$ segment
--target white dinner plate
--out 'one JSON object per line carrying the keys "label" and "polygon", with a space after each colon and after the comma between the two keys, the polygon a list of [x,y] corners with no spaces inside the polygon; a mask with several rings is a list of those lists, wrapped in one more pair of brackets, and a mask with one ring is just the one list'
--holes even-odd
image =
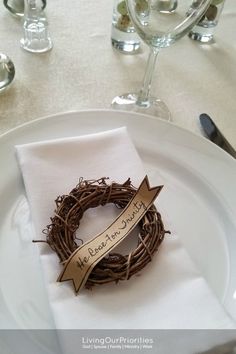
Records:
{"label": "white dinner plate", "polygon": [[32,239],[30,217],[25,199],[23,183],[16,159],[14,145],[55,138],[87,134],[126,126],[144,164],[146,171],[153,183],[163,183],[167,187],[161,204],[171,218],[171,229],[177,232],[196,265],[230,315],[236,320],[236,186],[235,182],[236,172],[236,164],[234,159],[212,143],[170,123],[139,114],[115,111],[92,111],[72,112],[39,119],[14,129],[0,137],[0,159],[1,163],[0,190],[1,209],[0,214],[0,328],[54,328],[44,287],[36,248],[28,241]]}

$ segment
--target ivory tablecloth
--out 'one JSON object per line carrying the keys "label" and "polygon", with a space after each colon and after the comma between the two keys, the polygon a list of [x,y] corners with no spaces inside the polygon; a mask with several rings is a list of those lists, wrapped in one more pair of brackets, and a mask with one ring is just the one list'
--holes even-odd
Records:
{"label": "ivory tablecloth", "polygon": [[[140,53],[136,55],[123,55],[112,48],[110,38],[113,1],[102,0],[96,1],[78,0],[49,0],[46,11],[50,25],[51,34],[54,44],[53,50],[47,54],[36,55],[23,51],[19,46],[22,24],[20,20],[13,17],[1,3],[0,10],[0,35],[1,51],[9,55],[15,63],[16,75],[14,83],[9,91],[0,96],[0,134],[22,123],[44,116],[66,111],[96,108],[109,108],[113,97],[119,94],[136,90],[139,86],[142,79],[148,53],[147,45],[142,44]],[[236,39],[235,35],[236,5],[235,0],[226,0],[225,6],[215,33],[215,43],[210,45],[201,44],[186,37],[171,47],[162,50],[159,56],[153,84],[153,92],[165,101],[171,110],[173,122],[196,133],[201,134],[198,118],[200,113],[205,112],[211,115],[232,144],[236,149],[236,102],[235,98],[236,84]]]}

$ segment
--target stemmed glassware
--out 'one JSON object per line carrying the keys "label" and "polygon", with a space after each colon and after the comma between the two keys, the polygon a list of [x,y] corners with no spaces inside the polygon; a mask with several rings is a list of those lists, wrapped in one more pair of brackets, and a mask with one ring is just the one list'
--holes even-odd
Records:
{"label": "stemmed glassware", "polygon": [[164,11],[162,4],[164,0],[126,0],[127,5],[130,17],[136,30],[139,35],[150,48],[150,52],[142,87],[139,93],[129,93],[115,97],[112,103],[112,107],[116,109],[140,112],[153,115],[163,119],[170,120],[170,113],[165,103],[155,97],[150,96],[150,92],[153,73],[158,53],[161,48],[167,47],[174,43],[189,32],[192,28],[200,19],[210,4],[212,0],[179,0],[176,8],[172,11]]}

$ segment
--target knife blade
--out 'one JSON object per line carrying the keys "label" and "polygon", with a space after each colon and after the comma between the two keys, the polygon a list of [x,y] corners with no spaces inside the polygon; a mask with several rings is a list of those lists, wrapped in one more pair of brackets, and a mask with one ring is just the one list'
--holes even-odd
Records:
{"label": "knife blade", "polygon": [[228,141],[223,135],[218,128],[211,118],[206,113],[202,113],[199,117],[201,125],[207,137],[214,143],[223,149],[228,153],[235,158],[236,158],[236,151]]}

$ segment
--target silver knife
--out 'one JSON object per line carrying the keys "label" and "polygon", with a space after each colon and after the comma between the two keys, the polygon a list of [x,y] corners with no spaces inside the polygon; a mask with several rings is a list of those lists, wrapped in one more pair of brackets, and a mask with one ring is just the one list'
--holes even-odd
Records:
{"label": "silver knife", "polygon": [[236,158],[236,151],[223,135],[213,121],[207,114],[203,113],[199,117],[201,125],[207,137],[214,143],[223,149],[228,153],[235,158]]}

